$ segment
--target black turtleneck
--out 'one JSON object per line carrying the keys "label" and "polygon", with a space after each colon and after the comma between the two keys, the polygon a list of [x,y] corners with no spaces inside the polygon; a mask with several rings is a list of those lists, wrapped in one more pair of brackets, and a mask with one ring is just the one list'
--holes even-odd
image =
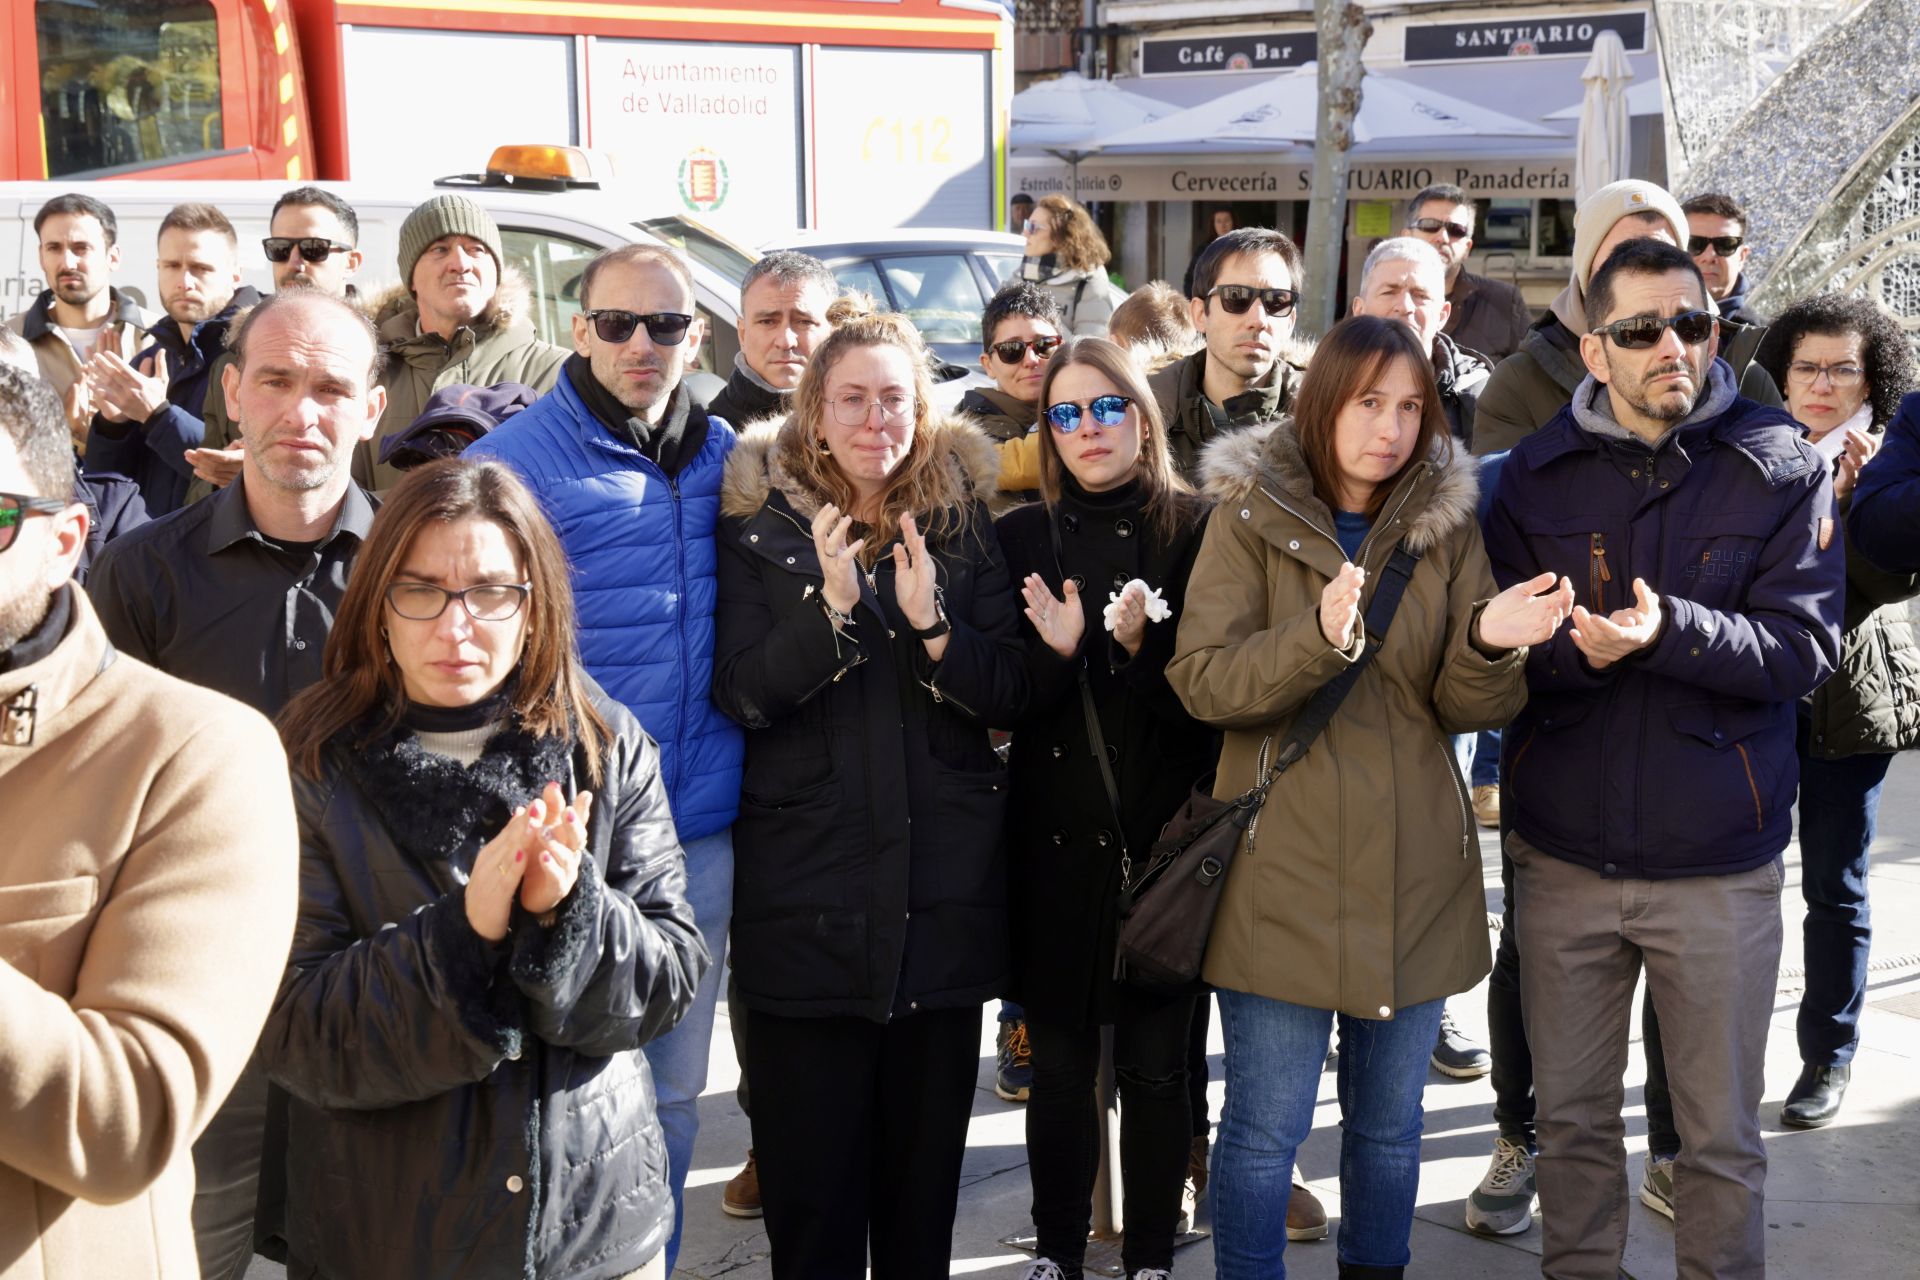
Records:
{"label": "black turtleneck", "polygon": [[630,442],[671,477],[676,476],[702,450],[708,430],[706,410],[694,403],[683,381],[674,387],[665,413],[657,425],[633,414],[596,379],[589,360],[577,354],[567,357],[564,368],[571,383],[593,415],[616,436]]}
{"label": "black turtleneck", "polygon": [[511,696],[517,683],[517,679],[509,679],[494,693],[472,704],[461,707],[436,707],[409,701],[402,718],[405,728],[417,733],[461,733],[504,720],[508,715]]}
{"label": "black turtleneck", "polygon": [[69,584],[63,586],[50,597],[48,609],[37,626],[9,649],[0,652],[0,672],[18,670],[38,662],[50,655],[68,632],[72,618],[71,592],[74,588]]}

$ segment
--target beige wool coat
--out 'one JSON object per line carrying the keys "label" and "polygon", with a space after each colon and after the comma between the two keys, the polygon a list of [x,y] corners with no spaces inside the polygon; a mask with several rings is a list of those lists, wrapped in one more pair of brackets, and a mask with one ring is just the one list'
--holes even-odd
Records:
{"label": "beige wool coat", "polygon": [[7,834],[0,856],[0,1280],[198,1280],[199,1270],[190,1218],[195,1179],[189,1150],[247,1063],[283,974],[297,908],[298,837],[284,754],[268,721],[236,701],[172,678],[112,650],[84,593],[68,587],[73,617],[65,637],[45,659],[0,674],[0,808]]}
{"label": "beige wool coat", "polygon": [[[1496,590],[1476,519],[1477,473],[1460,451],[1406,468],[1355,562],[1368,571],[1363,611],[1398,538],[1423,553],[1381,650],[1306,755],[1278,780],[1229,871],[1203,969],[1211,985],[1373,1019],[1391,1018],[1400,1008],[1469,990],[1489,971],[1491,961],[1478,842],[1449,736],[1502,725],[1525,705],[1524,648],[1490,660],[1468,640],[1478,612]],[[1201,464],[1204,487],[1216,502],[1190,582],[1168,680],[1192,715],[1225,731],[1214,795],[1228,799],[1252,787],[1295,716],[1317,689],[1358,658],[1367,640],[1360,627],[1350,650],[1335,649],[1320,632],[1320,595],[1344,561],[1328,508],[1315,497],[1291,419],[1230,434],[1208,448]]]}

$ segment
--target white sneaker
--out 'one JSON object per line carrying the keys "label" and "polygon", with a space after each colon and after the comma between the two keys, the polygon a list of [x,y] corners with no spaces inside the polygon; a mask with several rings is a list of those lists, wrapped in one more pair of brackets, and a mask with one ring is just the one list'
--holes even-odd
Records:
{"label": "white sneaker", "polygon": [[1021,1274],[1019,1280],[1065,1280],[1065,1273],[1057,1264],[1046,1258],[1036,1258]]}
{"label": "white sneaker", "polygon": [[1500,1135],[1496,1142],[1489,1170],[1467,1200],[1465,1213],[1466,1225],[1473,1231],[1490,1234],[1509,1235],[1525,1232],[1531,1224],[1536,1196],[1534,1157],[1525,1146]]}
{"label": "white sneaker", "polygon": [[1171,1280],[1172,1274],[1170,1270],[1162,1269],[1153,1269],[1143,1268],[1133,1273],[1131,1280]]}
{"label": "white sneaker", "polygon": [[1648,1154],[1645,1163],[1645,1171],[1640,1196],[1642,1203],[1670,1220],[1675,1218],[1673,1195],[1673,1174],[1674,1160]]}

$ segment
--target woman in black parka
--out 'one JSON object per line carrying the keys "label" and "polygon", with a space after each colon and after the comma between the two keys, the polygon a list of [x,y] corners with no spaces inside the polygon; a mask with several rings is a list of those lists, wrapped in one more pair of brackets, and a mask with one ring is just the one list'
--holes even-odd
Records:
{"label": "woman in black parka", "polygon": [[360,553],[326,649],[324,677],[282,713],[302,838],[299,918],[285,979],[259,1045],[270,1078],[291,1094],[287,1210],[289,1280],[651,1280],[662,1276],[673,1211],[649,1067],[639,1048],[680,1021],[710,960],[685,897],[684,867],[653,740],[578,667],[567,561],[530,493],[505,465],[442,460],[410,472],[387,498]]}
{"label": "woman in black parka", "polygon": [[[1127,1230],[1122,1253],[1128,1276],[1168,1273],[1190,1146],[1187,1051],[1194,996],[1153,994],[1115,981],[1114,963],[1123,856],[1139,861],[1218,755],[1213,733],[1189,716],[1165,680],[1189,573],[1200,543],[1205,507],[1173,470],[1156,404],[1126,352],[1102,338],[1070,340],[1053,356],[1042,390],[1040,461],[1044,501],[1002,516],[998,528],[1011,570],[1023,588],[1031,686],[1028,710],[1013,731],[1010,837],[1015,998],[1025,1007],[1035,1075],[1026,1113],[1038,1257],[1026,1273],[1038,1280],[1079,1277],[1088,1233],[1098,1122],[1088,1100],[1100,1053],[1100,1027],[1113,1025],[1115,1075],[1122,1099],[1121,1160]],[[1083,677],[1097,714],[1120,805],[1116,814],[1095,755],[1081,688]]]}
{"label": "woman in black parka", "polygon": [[922,340],[903,316],[849,318],[815,350],[778,432],[744,437],[728,460],[720,526],[714,701],[748,729],[741,807],[736,823],[732,961],[740,998],[752,1012],[744,1034],[754,1142],[775,1277],[858,1280],[869,1264],[877,1280],[913,1280],[946,1273],[981,1036],[981,1003],[1003,991],[1007,974],[1006,866],[1002,836],[1007,776],[988,745],[987,726],[1010,724],[1024,706],[1026,675],[1015,596],[986,508],[998,473],[993,443],[971,423],[934,414]]}

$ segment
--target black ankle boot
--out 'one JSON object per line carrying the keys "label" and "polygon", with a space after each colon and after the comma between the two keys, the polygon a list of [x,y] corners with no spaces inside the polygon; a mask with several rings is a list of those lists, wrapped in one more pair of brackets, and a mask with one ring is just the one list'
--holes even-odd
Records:
{"label": "black ankle boot", "polygon": [[1825,1126],[1836,1118],[1850,1079],[1850,1063],[1828,1066],[1805,1065],[1796,1083],[1790,1091],[1782,1110],[1781,1119],[1784,1125],[1799,1128],[1816,1128]]}
{"label": "black ankle boot", "polygon": [[1340,1262],[1338,1266],[1339,1280],[1404,1280],[1405,1267],[1384,1267],[1363,1265]]}

